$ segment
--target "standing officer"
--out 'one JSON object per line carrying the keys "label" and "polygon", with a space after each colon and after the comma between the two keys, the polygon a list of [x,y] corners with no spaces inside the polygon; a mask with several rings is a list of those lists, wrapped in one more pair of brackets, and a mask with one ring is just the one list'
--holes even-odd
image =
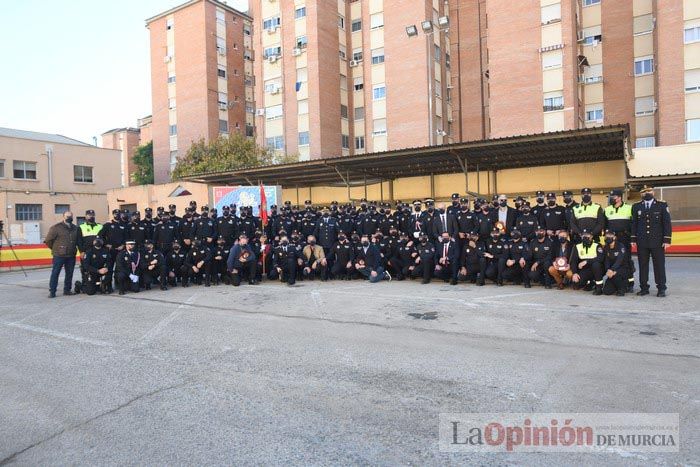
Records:
{"label": "standing officer", "polygon": [[[81,255],[80,269],[81,275],[81,280],[83,287],[87,282],[87,268],[83,263],[86,259],[86,255],[93,247],[93,241],[100,235],[102,228],[102,224],[96,223],[94,210],[90,209],[85,211],[85,222],[79,225],[80,232],[78,248]],[[81,287],[76,287],[76,293],[79,293]]]}
{"label": "standing officer", "polygon": [[628,279],[627,290],[632,293],[634,286],[634,266],[631,257],[631,240],[632,206],[623,202],[622,195],[622,190],[614,189],[609,193],[609,205],[605,208],[606,224],[606,229],[612,231],[615,235],[616,241],[623,245],[626,256],[625,260],[626,262],[625,269],[628,273]]}
{"label": "standing officer", "polygon": [[556,200],[556,195],[553,191],[547,194],[547,207],[542,211],[539,219],[540,223],[546,230],[547,235],[551,238],[555,236],[559,230],[567,230],[568,226],[566,210],[564,206],[557,205]]}
{"label": "standing officer", "polygon": [[592,202],[592,192],[590,188],[584,188],[581,190],[582,200],[581,204],[573,209],[573,215],[571,221],[571,231],[575,234],[580,237],[584,230],[590,232],[595,239],[602,234],[605,222],[605,216],[602,208],[599,204]]}
{"label": "standing officer", "polygon": [[317,240],[319,245],[323,248],[326,259],[330,256],[331,250],[337,240],[338,232],[338,221],[335,217],[331,217],[330,211],[327,207],[322,210],[322,217],[318,222],[315,229],[314,236]]}
{"label": "standing officer", "polygon": [[643,296],[649,294],[648,278],[649,274],[649,257],[653,260],[654,276],[657,287],[657,297],[666,297],[665,249],[671,244],[671,234],[672,230],[670,213],[667,203],[655,199],[653,189],[645,185],[641,191],[642,201],[635,204],[632,209],[632,232],[631,239],[632,245],[636,244],[639,264],[640,290],[637,295]]}
{"label": "standing officer", "polygon": [[[238,236],[238,222],[231,214],[230,206],[224,205],[222,209],[223,215],[216,220],[216,230],[219,237],[224,239],[225,248],[231,248]],[[217,238],[217,244],[219,243]]]}

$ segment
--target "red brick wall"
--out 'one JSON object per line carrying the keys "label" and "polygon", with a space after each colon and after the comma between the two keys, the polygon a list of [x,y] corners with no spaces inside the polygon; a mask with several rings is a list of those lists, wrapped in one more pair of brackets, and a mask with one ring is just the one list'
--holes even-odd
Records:
{"label": "red brick wall", "polygon": [[667,0],[663,2],[662,11],[655,11],[654,14],[657,19],[656,28],[657,51],[655,55],[657,75],[657,100],[659,110],[657,114],[657,145],[673,145],[685,143],[685,108],[684,77],[683,0]]}

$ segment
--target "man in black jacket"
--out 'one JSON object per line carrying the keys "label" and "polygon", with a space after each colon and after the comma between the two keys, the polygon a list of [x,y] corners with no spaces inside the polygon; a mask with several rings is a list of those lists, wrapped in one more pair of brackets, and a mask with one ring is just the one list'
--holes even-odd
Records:
{"label": "man in black jacket", "polygon": [[445,282],[449,281],[452,286],[458,284],[459,262],[460,253],[457,241],[453,239],[447,231],[442,232],[439,240],[435,247],[435,275],[440,278]]}
{"label": "man in black jacket", "polygon": [[176,286],[179,281],[182,286],[187,286],[187,269],[185,265],[186,252],[183,251],[182,247],[178,241],[174,241],[171,248],[171,252],[167,255],[166,259],[168,282],[171,286]]}
{"label": "man in black jacket", "polygon": [[604,248],[604,266],[603,268],[606,279],[603,288],[603,293],[606,295],[616,294],[618,296],[624,296],[629,287],[628,282],[628,278],[630,273],[629,269],[628,254],[625,246],[622,242],[618,241],[615,232],[611,230],[606,230],[604,238],[605,245]]}
{"label": "man in black jacket", "polygon": [[377,246],[370,243],[369,236],[365,234],[362,235],[360,245],[356,252],[355,263],[355,269],[372,283],[378,282],[385,279],[391,279],[389,273],[384,270],[380,252]]}
{"label": "man in black jacket", "polygon": [[109,252],[104,246],[103,239],[96,236],[93,240],[92,247],[87,252],[83,261],[85,270],[85,279],[81,288],[88,295],[94,295],[98,290],[104,293],[112,293],[112,281],[111,258]]}
{"label": "man in black jacket", "polygon": [[212,265],[211,256],[211,251],[208,246],[205,246],[199,238],[195,237],[192,242],[192,246],[185,259],[185,266],[187,270],[187,281],[182,284],[186,287],[190,282],[201,286],[203,275],[205,282],[205,287],[211,286]]}
{"label": "man in black jacket", "polygon": [[273,250],[273,267],[270,273],[270,278],[273,280],[279,279],[291,286],[295,284],[297,269],[302,261],[300,257],[301,253],[297,246],[290,243],[286,234],[280,237],[279,245]]}
{"label": "man in black jacket", "polygon": [[161,290],[167,290],[166,282],[167,280],[167,268],[165,259],[162,253],[156,250],[151,239],[146,239],[144,244],[145,248],[145,251],[143,255],[143,281],[146,290],[150,290],[152,285],[157,281],[159,282]]}
{"label": "man in black jacket", "polygon": [[332,262],[331,273],[334,278],[348,280],[352,279],[354,273],[354,269],[353,265],[354,261],[354,250],[353,246],[349,241],[345,232],[341,232],[338,236],[338,240],[332,248],[331,251]]}
{"label": "man in black jacket", "polygon": [[136,293],[139,292],[139,283],[143,268],[143,258],[136,248],[134,240],[127,240],[125,244],[125,249],[119,252],[115,261],[115,279],[117,282],[119,290],[119,295],[123,295],[129,290]]}

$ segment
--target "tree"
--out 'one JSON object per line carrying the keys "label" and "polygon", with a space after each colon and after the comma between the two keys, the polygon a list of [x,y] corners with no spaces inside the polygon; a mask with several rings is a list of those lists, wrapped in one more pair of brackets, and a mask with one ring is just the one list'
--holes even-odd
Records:
{"label": "tree", "polygon": [[153,144],[151,140],[147,144],[139,146],[135,149],[133,160],[136,170],[132,175],[131,184],[135,185],[154,184],[153,153]]}
{"label": "tree", "polygon": [[176,180],[185,177],[214,172],[228,171],[278,163],[287,161],[287,157],[277,157],[270,149],[258,147],[253,140],[237,133],[229,136],[220,136],[208,143],[203,139],[192,143],[184,157],[179,158],[175,168],[172,173],[172,179]]}

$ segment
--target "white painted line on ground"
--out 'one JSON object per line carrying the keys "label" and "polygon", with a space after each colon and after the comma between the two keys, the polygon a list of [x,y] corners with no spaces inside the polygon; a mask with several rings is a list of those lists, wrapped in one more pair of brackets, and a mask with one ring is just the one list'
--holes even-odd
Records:
{"label": "white painted line on ground", "polygon": [[112,344],[102,341],[83,337],[39,327],[21,323],[8,322],[4,321],[0,321],[0,323],[6,326],[17,328],[62,339],[70,340],[76,342],[89,344],[102,347],[111,347]]}
{"label": "white painted line on ground", "polygon": [[479,297],[474,297],[473,300],[489,300],[503,298],[508,298],[516,296],[521,296],[534,295],[541,294],[546,292],[551,293],[551,290],[545,290],[535,291],[531,291],[515,293],[504,293],[496,295],[492,295]]}
{"label": "white painted line on ground", "polygon": [[326,318],[325,317],[323,310],[323,302],[320,296],[320,292],[318,290],[314,290],[310,292],[310,293],[313,300],[316,308],[319,312],[322,318]]}
{"label": "white painted line on ground", "polygon": [[140,339],[142,343],[148,343],[154,338],[183,312],[182,311],[194,302],[198,295],[198,293],[193,293],[186,301],[182,303],[171,313],[160,321],[147,332]]}

